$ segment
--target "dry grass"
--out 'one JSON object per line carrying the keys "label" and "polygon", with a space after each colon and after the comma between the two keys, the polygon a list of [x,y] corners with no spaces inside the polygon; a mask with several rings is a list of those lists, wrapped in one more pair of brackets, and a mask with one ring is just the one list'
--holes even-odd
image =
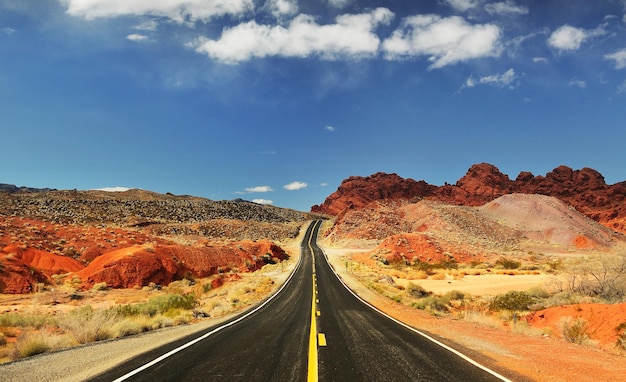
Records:
{"label": "dry grass", "polygon": [[7,297],[14,305],[5,304],[14,312],[0,314],[0,363],[44,352],[53,351],[80,344],[112,338],[118,338],[166,327],[188,324],[196,320],[194,311],[206,314],[212,318],[218,318],[250,306],[261,300],[278,287],[298,261],[296,256],[285,264],[270,264],[255,272],[239,274],[240,280],[232,280],[215,289],[211,289],[211,282],[216,276],[193,281],[185,280],[174,282],[160,290],[155,285],[139,289],[89,291],[82,293],[82,299],[74,300],[69,298],[76,290],[58,288],[54,291],[47,290],[32,296]]}

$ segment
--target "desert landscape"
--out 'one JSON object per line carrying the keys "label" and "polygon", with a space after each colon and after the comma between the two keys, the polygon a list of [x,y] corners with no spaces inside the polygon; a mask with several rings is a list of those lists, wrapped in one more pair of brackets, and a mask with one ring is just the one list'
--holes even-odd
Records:
{"label": "desert landscape", "polygon": [[0,361],[7,362],[105,339],[127,337],[161,328],[219,319],[251,306],[276,290],[297,262],[302,228],[313,218],[325,219],[318,241],[336,272],[356,293],[390,315],[464,349],[488,364],[514,371],[530,381],[615,380],[626,371],[621,365],[626,351],[626,182],[607,186],[601,174],[591,169],[573,170],[562,165],[543,177],[521,172],[514,181],[490,164],[473,165],[455,185],[435,186],[390,174],[378,173],[368,177],[349,177],[322,203],[306,213],[237,200],[217,202],[189,196],[164,195],[140,190],[121,192],[36,190],[3,185],[0,195]]}

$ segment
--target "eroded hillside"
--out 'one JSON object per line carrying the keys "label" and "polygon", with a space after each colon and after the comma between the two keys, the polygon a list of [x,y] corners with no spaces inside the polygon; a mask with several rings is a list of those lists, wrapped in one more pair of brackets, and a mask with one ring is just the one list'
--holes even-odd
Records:
{"label": "eroded hillside", "polygon": [[197,197],[165,195],[139,190],[113,193],[101,191],[58,191],[9,188],[10,192],[0,192],[0,293],[28,293],[48,286],[69,283],[78,288],[89,288],[98,282],[117,288],[139,287],[152,283],[167,285],[171,281],[219,274],[231,271],[252,271],[265,264],[286,259],[289,255],[280,247],[281,243],[297,237],[302,224],[311,218],[308,214],[244,201],[213,201]]}
{"label": "eroded hillside", "polygon": [[587,168],[575,170],[565,166],[558,167],[544,176],[536,176],[529,172],[522,172],[513,180],[492,165],[483,163],[472,166],[463,177],[454,184],[435,186],[422,181],[402,178],[395,174],[378,173],[367,177],[354,176],[344,180],[337,190],[329,196],[322,204],[313,206],[311,211],[324,213],[341,217],[347,211],[364,208],[374,201],[407,200],[412,201],[424,199],[438,201],[454,205],[479,206],[504,195],[514,193],[547,195],[555,197],[594,220],[614,230],[626,233],[626,182],[621,182],[611,185],[607,185],[602,175],[593,169]]}

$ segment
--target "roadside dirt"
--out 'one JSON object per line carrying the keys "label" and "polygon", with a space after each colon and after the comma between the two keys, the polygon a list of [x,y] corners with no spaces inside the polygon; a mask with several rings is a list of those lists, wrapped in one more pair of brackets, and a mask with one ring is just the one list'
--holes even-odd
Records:
{"label": "roadside dirt", "polygon": [[[437,317],[423,311],[400,304],[369,289],[360,282],[346,264],[344,255],[350,251],[325,248],[326,253],[332,265],[343,280],[361,297],[387,314],[420,330],[427,332],[437,339],[463,352],[482,364],[506,376],[511,374],[507,369],[516,374],[511,380],[545,381],[549,382],[572,381],[589,382],[622,380],[626,374],[626,365],[623,355],[618,354],[616,349],[601,348],[593,345],[577,345],[544,334],[540,331],[521,330],[508,326],[496,328],[480,323],[446,317]],[[494,283],[494,278],[488,276],[462,280],[466,287],[488,292],[504,286]],[[515,285],[519,288],[540,285],[544,280],[540,277],[535,278],[525,278]],[[443,292],[450,284],[445,280],[432,280],[428,287]],[[460,283],[453,281],[454,289],[462,290]],[[508,276],[513,285],[517,276]],[[362,249],[351,254],[363,253]]]}

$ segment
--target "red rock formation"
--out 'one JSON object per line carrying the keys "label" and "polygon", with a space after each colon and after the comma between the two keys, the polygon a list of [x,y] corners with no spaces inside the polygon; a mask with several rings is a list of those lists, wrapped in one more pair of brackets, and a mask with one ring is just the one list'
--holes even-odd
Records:
{"label": "red rock formation", "polygon": [[138,245],[105,253],[94,260],[84,269],[76,273],[83,281],[83,288],[89,288],[96,283],[106,282],[107,286],[115,288],[129,288],[137,286],[144,286],[152,282],[156,284],[166,285],[175,280],[186,278],[200,278],[232,270],[245,271],[251,271],[261,268],[264,264],[287,259],[288,255],[279,247],[268,241],[244,241],[222,246],[198,246],[194,247],[177,245]]}
{"label": "red rock formation", "polygon": [[409,199],[416,197],[423,197],[432,193],[438,187],[430,185],[423,181],[416,181],[412,179],[405,179],[395,174],[388,174],[380,172],[367,177],[353,176],[343,181],[338,190],[329,196],[323,204],[313,206],[311,210],[313,212],[336,215],[348,209],[357,209],[362,208],[373,201],[380,200]]}
{"label": "red rock formation", "polygon": [[503,195],[511,193],[541,194],[556,197],[591,218],[614,230],[626,233],[626,182],[607,185],[602,175],[593,169],[587,168],[574,170],[566,166],[560,166],[543,176],[535,176],[529,172],[521,172],[514,181],[491,164],[481,163],[472,166],[462,178],[454,185],[434,186],[422,181],[415,181],[411,179],[404,179],[394,174],[377,173],[369,177],[351,177],[342,182],[337,191],[332,194],[320,205],[312,206],[312,212],[338,215],[350,208],[362,208],[375,200],[394,200],[420,198],[442,201],[451,204],[473,206],[482,205]]}

